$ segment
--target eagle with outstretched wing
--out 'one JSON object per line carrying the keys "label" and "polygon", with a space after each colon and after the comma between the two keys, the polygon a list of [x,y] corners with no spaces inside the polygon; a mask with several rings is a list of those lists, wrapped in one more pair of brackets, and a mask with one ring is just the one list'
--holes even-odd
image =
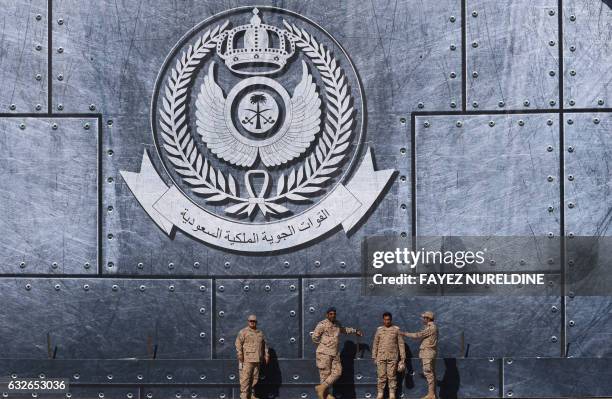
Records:
{"label": "eagle with outstretched wing", "polygon": [[244,167],[251,167],[259,156],[266,167],[277,166],[288,162],[298,157],[305,152],[315,138],[320,129],[321,119],[321,101],[317,91],[317,87],[304,61],[302,61],[302,79],[295,88],[289,106],[291,110],[285,114],[292,119],[288,123],[286,128],[278,131],[272,140],[243,140],[234,126],[227,126],[232,121],[225,116],[226,99],[221,88],[216,84],[214,76],[214,62],[210,67],[208,73],[204,78],[196,103],[197,130],[202,139],[212,153],[231,164]]}

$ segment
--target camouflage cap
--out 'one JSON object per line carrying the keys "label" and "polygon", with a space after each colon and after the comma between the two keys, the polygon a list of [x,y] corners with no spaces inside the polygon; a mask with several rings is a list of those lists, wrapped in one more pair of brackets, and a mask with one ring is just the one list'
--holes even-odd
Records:
{"label": "camouflage cap", "polygon": [[433,312],[429,311],[426,311],[421,314],[421,317],[426,317],[430,319],[430,320],[434,320],[434,316]]}
{"label": "camouflage cap", "polygon": [[252,314],[248,316],[248,321],[257,321],[256,315]]}

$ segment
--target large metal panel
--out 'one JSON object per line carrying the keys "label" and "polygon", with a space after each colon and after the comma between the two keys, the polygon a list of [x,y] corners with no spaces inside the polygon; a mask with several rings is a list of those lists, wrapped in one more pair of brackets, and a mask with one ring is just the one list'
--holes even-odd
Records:
{"label": "large metal panel", "polygon": [[247,316],[252,313],[257,315],[258,326],[265,334],[271,353],[271,357],[284,358],[294,358],[299,357],[300,335],[299,321],[301,316],[301,306],[299,300],[299,283],[297,279],[282,279],[264,280],[260,279],[238,280],[225,280],[221,279],[215,281],[215,311],[216,325],[215,358],[228,358],[235,359],[236,353],[234,342],[239,330],[247,326]]}
{"label": "large metal panel", "polygon": [[0,5],[2,12],[2,32],[0,58],[0,112],[47,112],[48,77],[47,61],[48,53],[47,30],[48,13],[46,0],[35,0],[21,1],[1,0]]}
{"label": "large metal panel", "polygon": [[4,273],[95,273],[97,268],[97,204],[98,200],[97,177],[97,120],[90,118],[30,118],[9,117],[0,119],[0,228],[2,232],[0,240],[0,271]]}
{"label": "large metal panel", "polygon": [[208,358],[211,354],[211,284],[209,280],[164,280],[76,279],[6,278],[0,280],[3,299],[0,328],[0,335],[11,338],[0,342],[0,352],[6,357],[46,358],[57,349],[56,358],[123,358],[127,357],[146,358],[155,355],[159,358]]}
{"label": "large metal panel", "polygon": [[446,235],[501,236],[546,236],[549,232],[556,236],[559,232],[559,118],[551,114],[519,114],[515,115],[425,116],[417,117],[416,136],[417,234],[424,236]]}
{"label": "large metal panel", "polygon": [[558,107],[559,74],[558,65],[558,21],[557,14],[558,4],[556,0],[534,1],[526,0],[506,0],[502,1],[468,0],[466,4],[466,51],[467,109],[532,108],[545,109]]}
{"label": "large metal panel", "polygon": [[586,358],[517,359],[513,358],[504,359],[503,368],[503,375],[504,387],[503,398],[536,398],[541,397],[545,398],[608,397],[612,395],[612,385],[610,379],[601,377],[612,367],[612,360],[608,358],[590,358]]}
{"label": "large metal panel", "polygon": [[610,40],[610,35],[612,16],[612,6],[608,0],[563,0],[564,62],[564,101],[566,107],[596,107],[609,106],[612,100],[610,84],[612,79],[609,67],[612,61],[612,44]]}
{"label": "large metal panel", "polygon": [[[370,356],[369,349],[376,328],[382,324],[382,312],[387,311],[394,313],[394,322],[404,330],[415,331],[421,328],[419,316],[424,310],[431,310],[435,313],[440,332],[438,357],[461,357],[469,344],[469,355],[478,357],[495,356],[555,356],[559,354],[560,308],[560,298],[556,296],[526,297],[502,297],[492,300],[488,297],[375,297],[362,295],[360,278],[335,278],[330,279],[305,279],[303,284],[304,306],[304,358],[314,358],[315,348],[309,337],[318,322],[324,318],[326,307],[334,305],[338,308],[338,318],[344,325],[362,328],[366,336],[358,341],[355,336],[344,336],[342,351],[356,351],[357,344],[365,344],[363,357]],[[409,341],[411,357],[419,356],[417,343]],[[491,320],[495,320],[495,331],[491,331]]]}

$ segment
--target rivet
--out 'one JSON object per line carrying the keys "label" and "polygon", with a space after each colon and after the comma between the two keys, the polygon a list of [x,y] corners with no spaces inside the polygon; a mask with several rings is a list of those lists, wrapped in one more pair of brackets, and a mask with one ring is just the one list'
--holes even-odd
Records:
{"label": "rivet", "polygon": [[489,390],[492,391],[496,390],[495,389],[495,386],[492,384],[489,385]]}
{"label": "rivet", "polygon": [[63,25],[64,24],[64,20],[61,18],[57,20],[57,22],[59,25]]}
{"label": "rivet", "polygon": [[168,264],[168,268],[171,269],[175,268],[174,267],[174,263],[172,262],[171,262]]}
{"label": "rivet", "polygon": [[569,232],[568,235],[569,238],[573,238],[574,237],[574,233],[573,232]]}
{"label": "rivet", "polygon": [[549,103],[550,106],[554,106],[556,105],[556,101],[554,100],[550,100]]}
{"label": "rivet", "polygon": [[404,175],[400,176],[400,181],[403,183],[407,181],[407,180],[406,176],[402,176]]}
{"label": "rivet", "polygon": [[571,327],[575,326],[575,322],[574,320],[570,320],[569,322],[569,326]]}
{"label": "rivet", "polygon": [[573,151],[574,153],[574,148],[573,146],[569,146],[568,148],[568,152],[572,153]]}
{"label": "rivet", "polygon": [[501,108],[505,106],[505,102],[503,101],[499,101],[498,103],[498,107],[499,107]]}
{"label": "rivet", "polygon": [[87,291],[89,290],[90,286],[88,284],[84,284],[83,287],[84,290]]}
{"label": "rivet", "polygon": [[573,181],[574,180],[574,176],[573,175],[569,175],[568,178],[569,181]]}
{"label": "rivet", "polygon": [[297,340],[293,337],[292,337],[289,339],[290,343],[295,343],[296,341]]}
{"label": "rivet", "polygon": [[139,269],[143,269],[144,265],[142,262],[139,262],[137,265],[137,266]]}
{"label": "rivet", "polygon": [[426,128],[430,127],[430,123],[429,121],[425,121],[423,124],[424,127]]}
{"label": "rivet", "polygon": [[150,399],[154,396],[153,395],[152,392],[148,392],[146,395],[147,398]]}
{"label": "rivet", "polygon": [[547,207],[547,209],[549,212],[553,212],[554,210],[554,206],[550,205]]}
{"label": "rivet", "polygon": [[574,15],[570,15],[570,21],[572,21],[572,22],[576,20],[576,16]]}
{"label": "rivet", "polygon": [[477,48],[478,46],[478,42],[474,41],[473,43],[472,41],[472,46],[473,48]]}
{"label": "rivet", "polygon": [[598,118],[594,118],[593,121],[594,124],[598,124],[600,123],[600,119]]}
{"label": "rivet", "polygon": [[457,78],[455,77],[457,76],[455,72],[451,72],[449,76],[450,76],[451,79]]}
{"label": "rivet", "polygon": [[574,298],[575,296],[574,292],[572,291],[571,290],[568,294],[568,295],[570,298]]}
{"label": "rivet", "polygon": [[473,17],[477,17],[478,16],[478,12],[477,11],[473,11],[472,14]]}
{"label": "rivet", "polygon": [[222,285],[221,284],[218,288],[219,291],[222,292],[224,291],[224,286]]}
{"label": "rivet", "polygon": [[35,108],[38,112],[39,111],[42,109],[42,105],[40,104],[36,104]]}
{"label": "rivet", "polygon": [[314,262],[315,267],[318,267],[316,268],[320,267],[321,263],[321,262],[317,260],[317,261]]}
{"label": "rivet", "polygon": [[130,392],[129,391],[126,395],[126,396],[128,399],[132,399],[133,398],[133,394]]}
{"label": "rivet", "polygon": [[551,70],[550,69],[549,74],[551,77],[555,76],[556,72],[555,74],[555,71]]}
{"label": "rivet", "polygon": [[450,16],[449,21],[454,23],[456,21],[456,17],[454,16]]}
{"label": "rivet", "polygon": [[112,290],[115,291],[119,290],[118,289],[118,285],[114,284],[112,286]]}
{"label": "rivet", "polygon": [[110,119],[107,121],[107,125],[110,126],[114,125],[113,124],[113,120],[111,119]]}
{"label": "rivet", "polygon": [[555,41],[551,40],[549,42],[549,46],[554,46],[556,44]]}
{"label": "rivet", "polygon": [[455,101],[453,101],[450,103],[450,107],[452,108],[456,108],[457,104]]}
{"label": "rivet", "polygon": [[526,263],[527,262],[523,259],[520,259],[519,263],[522,265],[525,265]]}
{"label": "rivet", "polygon": [[58,267],[58,263],[56,262],[52,262],[52,268],[54,268],[54,269]]}
{"label": "rivet", "polygon": [[554,16],[555,15],[555,11],[553,10],[549,10],[548,14],[551,16]]}
{"label": "rivet", "polygon": [[455,44],[451,44],[450,46],[450,50],[453,51],[455,51],[457,47],[456,46]]}
{"label": "rivet", "polygon": [[547,235],[549,238],[553,238],[554,237],[554,233],[552,232],[548,232]]}
{"label": "rivet", "polygon": [[529,100],[525,100],[523,103],[524,106],[526,107],[530,106],[530,102]]}
{"label": "rivet", "polygon": [[83,127],[85,130],[89,130],[90,128],[90,123],[85,123],[83,126]]}
{"label": "rivet", "polygon": [[506,363],[509,365],[513,363],[513,359],[510,358],[506,360]]}
{"label": "rivet", "polygon": [[572,45],[569,47],[569,48],[571,52],[574,52],[576,50],[576,46]]}
{"label": "rivet", "polygon": [[203,314],[207,311],[206,310],[204,307],[201,307],[199,310],[200,313]]}
{"label": "rivet", "polygon": [[511,390],[507,392],[507,395],[508,397],[512,397],[513,395],[513,390],[512,392]]}
{"label": "rivet", "polygon": [[57,78],[59,81],[63,81],[63,74],[59,74],[58,73]]}
{"label": "rivet", "polygon": [[141,290],[139,291],[145,291],[146,287],[145,285],[140,285],[139,289]]}
{"label": "rivet", "polygon": [[569,267],[570,266],[573,266],[575,263],[576,262],[572,259],[571,258],[568,262]]}
{"label": "rivet", "polygon": [[491,259],[489,263],[493,266],[494,265],[496,264],[496,261],[493,259]]}
{"label": "rivet", "polygon": [[308,288],[309,288],[310,291],[313,291],[315,289],[315,285],[311,284],[310,284]]}
{"label": "rivet", "polygon": [[204,285],[200,285],[199,288],[200,291],[206,291],[206,286]]}
{"label": "rivet", "polygon": [[19,127],[22,131],[23,130],[26,128],[26,125],[23,123],[20,123]]}
{"label": "rivet", "polygon": [[90,110],[93,111],[97,108],[95,106],[94,104],[90,104],[89,107]]}
{"label": "rivet", "polygon": [[568,204],[568,208],[574,208],[575,206],[576,205],[572,202],[569,202]]}
{"label": "rivet", "polygon": [[571,71],[570,69],[570,74],[571,76],[575,76],[576,75],[576,71],[572,69]]}
{"label": "rivet", "polygon": [[250,287],[247,285],[246,284],[243,288],[244,291],[247,292],[249,291]]}
{"label": "rivet", "polygon": [[54,289],[57,291],[59,291],[61,288],[60,284],[55,284]]}
{"label": "rivet", "polygon": [[10,110],[14,110],[16,109],[16,105],[14,104],[12,104],[9,106]]}
{"label": "rivet", "polygon": [[524,126],[525,122],[523,120],[519,120],[518,123],[519,126]]}
{"label": "rivet", "polygon": [[223,344],[225,341],[225,340],[223,337],[218,339],[219,343]]}
{"label": "rivet", "polygon": [[198,267],[199,269],[200,263],[196,261],[196,262],[193,263],[193,267],[197,269]]}
{"label": "rivet", "polygon": [[406,118],[402,117],[401,119],[400,117],[400,123],[405,124],[406,122]]}
{"label": "rivet", "polygon": [[293,310],[292,310],[289,312],[290,316],[290,317],[294,317],[296,316],[296,312]]}
{"label": "rivet", "polygon": [[553,121],[550,119],[547,120],[547,125],[550,126],[554,125],[553,124]]}
{"label": "rivet", "polygon": [[62,52],[63,54],[64,49],[61,47],[60,46],[57,50],[57,52],[61,54]]}
{"label": "rivet", "polygon": [[419,102],[417,105],[418,108],[420,109],[424,108],[424,104],[423,102]]}
{"label": "rivet", "polygon": [[40,81],[42,79],[42,75],[40,74],[36,74],[35,76],[35,80]]}
{"label": "rivet", "polygon": [[64,108],[63,104],[58,104],[57,109],[61,111],[61,110],[65,109]]}
{"label": "rivet", "polygon": [[346,266],[346,262],[342,261],[340,263],[340,267],[343,268],[347,267]]}
{"label": "rivet", "polygon": [[555,313],[559,310],[558,309],[556,306],[552,306],[551,308],[551,312],[554,313]]}
{"label": "rivet", "polygon": [[573,119],[568,119],[567,122],[568,125],[572,125],[573,123]]}
{"label": "rivet", "polygon": [[473,108],[478,108],[478,104],[479,105],[477,101],[474,101],[472,104]]}
{"label": "rivet", "polygon": [[345,290],[346,289],[346,285],[344,284],[340,284],[340,288],[341,290]]}
{"label": "rivet", "polygon": [[112,240],[114,236],[112,235],[114,234],[108,234],[107,237],[109,240]]}
{"label": "rivet", "polygon": [[74,379],[78,380],[80,378],[80,374],[79,373],[75,373],[73,376]]}
{"label": "rivet", "polygon": [[550,182],[554,181],[554,177],[550,175],[547,177],[548,182],[549,181]]}
{"label": "rivet", "polygon": [[400,207],[400,209],[405,210],[407,209],[407,205],[405,204],[401,204]]}
{"label": "rivet", "polygon": [[41,14],[37,14],[36,17],[35,17],[37,21],[40,21],[42,19],[42,15]]}
{"label": "rivet", "polygon": [[109,262],[108,261],[107,266],[110,268],[114,267],[114,262]]}
{"label": "rivet", "polygon": [[309,307],[309,311],[310,313],[314,313],[315,309],[314,307]]}
{"label": "rivet", "polygon": [[569,100],[569,105],[572,106],[576,105],[575,104],[575,101],[572,99]]}
{"label": "rivet", "polygon": [[206,333],[204,332],[202,332],[199,334],[200,338],[206,338]]}
{"label": "rivet", "polygon": [[26,264],[26,263],[22,261],[21,263],[20,261],[20,268],[25,268]]}
{"label": "rivet", "polygon": [[114,181],[113,177],[108,177],[107,180],[108,183],[112,183]]}
{"label": "rivet", "polygon": [[57,123],[53,123],[52,126],[51,126],[53,130],[57,130],[58,126]]}
{"label": "rivet", "polygon": [[558,340],[559,339],[555,336],[551,336],[551,342],[556,343]]}
{"label": "rivet", "polygon": [[602,105],[604,105],[604,100],[602,99],[598,99],[597,103],[601,106]]}
{"label": "rivet", "polygon": [[289,288],[291,290],[289,291],[294,291],[296,290],[296,286],[293,284],[291,284]]}
{"label": "rivet", "polygon": [[219,311],[218,314],[219,317],[224,317],[225,313],[224,311]]}
{"label": "rivet", "polygon": [[473,71],[472,74],[473,78],[477,78],[478,77],[478,73],[477,71]]}
{"label": "rivet", "polygon": [[290,263],[289,261],[284,261],[283,264],[284,262],[284,267],[287,268],[289,267]]}
{"label": "rivet", "polygon": [[547,150],[548,152],[552,152],[553,151],[553,147],[554,146],[551,145],[547,146]]}
{"label": "rivet", "polygon": [[407,233],[405,232],[401,232],[400,235],[400,237],[405,238],[407,237]]}
{"label": "rivet", "polygon": [[173,285],[169,285],[168,289],[170,290],[168,291],[173,291],[175,290],[175,286]]}
{"label": "rivet", "polygon": [[461,121],[457,121],[456,123],[456,127],[461,127],[463,126],[463,122]]}
{"label": "rivet", "polygon": [[35,46],[35,48],[37,51],[41,51],[42,49],[42,45],[38,44]]}

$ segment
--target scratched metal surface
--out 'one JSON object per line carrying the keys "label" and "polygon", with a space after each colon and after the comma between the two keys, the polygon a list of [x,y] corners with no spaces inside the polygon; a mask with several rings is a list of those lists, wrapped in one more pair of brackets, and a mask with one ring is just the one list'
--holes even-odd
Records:
{"label": "scratched metal surface", "polygon": [[97,120],[93,118],[11,118],[0,118],[0,221],[0,272],[5,273],[76,273],[91,274],[97,272]]}
{"label": "scratched metal surface", "polygon": [[0,283],[3,293],[0,334],[9,338],[0,342],[0,353],[7,357],[44,359],[57,348],[56,357],[61,358],[144,358],[152,356],[157,345],[157,358],[209,358],[211,354],[211,284],[209,280],[136,280],[82,278],[70,279],[36,278],[1,278]]}
{"label": "scratched metal surface", "polygon": [[299,292],[299,281],[295,279],[263,279],[231,280],[217,279],[215,283],[215,289],[216,303],[215,312],[216,323],[215,358],[227,358],[236,359],[235,340],[239,331],[248,325],[246,321],[249,314],[257,314],[258,326],[264,333],[271,351],[271,356],[282,358],[299,358],[300,335],[299,322],[300,313]]}
{"label": "scratched metal surface", "polygon": [[612,59],[612,3],[608,0],[601,1],[595,0],[567,0],[563,2],[564,16],[563,22],[564,36],[564,86],[565,106],[569,108],[585,107],[590,108],[610,106],[611,96],[611,81],[610,66]]}
{"label": "scratched metal surface", "polygon": [[558,34],[557,1],[506,0],[502,1],[468,0],[466,4],[466,45],[467,109],[484,109],[488,110],[509,108],[513,109],[530,108],[545,109],[558,107],[559,74],[558,55]]}
{"label": "scratched metal surface", "polygon": [[[357,278],[321,279],[305,279],[303,284],[304,306],[304,358],[314,358],[315,348],[309,336],[319,321],[323,319],[328,306],[335,305],[338,309],[338,318],[345,326],[363,328],[365,336],[358,341],[356,336],[343,336],[343,344],[340,349],[348,354],[356,351],[357,344],[365,344],[364,356],[370,356],[369,350],[376,329],[380,324],[383,311],[390,311],[394,316],[394,323],[406,331],[416,331],[422,327],[419,316],[424,309],[432,310],[437,317],[439,329],[439,357],[460,357],[469,346],[469,355],[474,357],[499,356],[559,356],[560,300],[559,296],[539,297],[504,297],[493,300],[488,297],[369,297],[360,295],[361,281]],[[482,320],[483,316],[496,322],[494,333],[473,320]],[[408,341],[411,357],[418,357],[418,345],[413,341]],[[351,309],[342,305],[349,302],[354,305]],[[462,350],[462,333],[464,337],[464,346]]]}
{"label": "scratched metal surface", "polygon": [[47,0],[33,0],[21,1],[1,0],[0,5],[1,12],[0,25],[0,112],[32,112],[41,113],[47,111],[48,76],[47,59],[48,53]]}

